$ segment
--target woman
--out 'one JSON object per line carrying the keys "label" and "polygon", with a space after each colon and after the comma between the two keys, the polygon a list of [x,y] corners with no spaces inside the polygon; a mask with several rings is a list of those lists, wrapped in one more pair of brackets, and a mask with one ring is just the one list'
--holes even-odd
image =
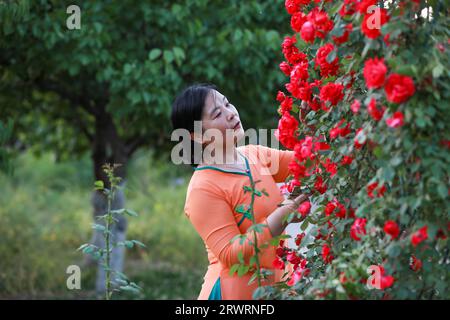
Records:
{"label": "woman", "polygon": [[[257,280],[248,285],[252,273],[239,277],[236,273],[230,276],[229,271],[234,264],[239,263],[238,253],[242,252],[246,264],[254,253],[254,248],[246,241],[241,244],[239,240],[230,242],[235,236],[247,233],[247,229],[252,225],[251,219],[236,211],[238,206],[244,204],[249,206],[251,202],[251,192],[244,192],[244,186],[250,186],[253,181],[257,190],[265,190],[269,195],[254,196],[254,214],[256,222],[267,225],[261,233],[257,233],[258,244],[266,243],[272,238],[279,235],[284,231],[286,224],[282,222],[284,217],[297,209],[301,202],[307,199],[306,195],[301,195],[293,200],[285,200],[276,183],[284,182],[289,174],[288,165],[294,156],[294,151],[283,151],[257,145],[236,146],[236,142],[245,136],[237,109],[214,86],[201,84],[186,88],[174,101],[171,116],[174,129],[187,129],[191,134],[192,144],[201,143],[203,149],[215,150],[216,159],[201,157],[197,166],[193,163],[195,170],[188,186],[184,211],[205,243],[209,264],[198,299],[252,299],[253,292],[257,287]],[[270,245],[259,252],[260,268],[270,269],[273,273],[263,285],[273,284],[280,280],[285,270],[274,269],[272,265],[276,255],[274,246]],[[202,132],[213,129],[219,132],[224,138],[204,139],[194,130],[194,121],[201,121]],[[253,232],[249,231],[247,239],[253,239]],[[236,133],[230,136],[226,131]],[[291,222],[299,222],[296,218]]]}

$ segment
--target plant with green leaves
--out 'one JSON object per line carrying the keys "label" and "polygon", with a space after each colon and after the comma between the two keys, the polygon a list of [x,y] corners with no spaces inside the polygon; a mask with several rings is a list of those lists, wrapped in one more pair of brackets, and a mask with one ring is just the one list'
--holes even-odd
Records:
{"label": "plant with green leaves", "polygon": [[[283,235],[276,236],[264,243],[259,244],[258,241],[257,234],[263,233],[263,228],[268,228],[268,224],[257,223],[254,212],[254,207],[255,197],[269,196],[265,189],[259,190],[256,188],[256,184],[261,180],[254,181],[250,175],[250,186],[247,185],[243,187],[244,193],[251,192],[251,201],[249,205],[243,204],[238,205],[235,210],[242,215],[242,221],[246,218],[250,220],[252,224],[247,230],[246,234],[240,234],[234,237],[231,241],[232,242],[239,240],[240,245],[246,242],[253,247],[253,255],[251,255],[247,264],[245,261],[244,256],[242,251],[238,253],[238,258],[239,262],[231,266],[229,273],[231,275],[236,273],[240,277],[252,271],[252,275],[248,283],[249,286],[256,280],[258,284],[258,289],[262,287],[262,280],[267,280],[269,275],[273,275],[273,271],[261,267],[260,258],[259,256],[262,250],[270,246],[277,246],[281,240],[291,237],[288,235]],[[292,220],[294,216],[295,211],[286,217],[286,220]],[[250,238],[250,231],[252,236]],[[285,273],[282,277],[286,275]]]}
{"label": "plant with green leaves", "polygon": [[92,226],[93,229],[102,233],[105,241],[105,246],[104,248],[88,243],[79,247],[78,250],[82,250],[83,253],[91,255],[96,259],[102,260],[102,265],[106,274],[105,283],[105,296],[106,300],[110,300],[114,291],[128,291],[138,293],[143,289],[135,283],[130,281],[125,274],[111,268],[111,254],[114,247],[122,246],[131,249],[136,245],[140,247],[146,247],[143,243],[137,240],[128,240],[115,242],[112,236],[112,226],[117,220],[114,216],[121,215],[125,215],[135,217],[139,215],[135,212],[128,209],[122,209],[112,210],[111,205],[117,191],[121,187],[119,184],[122,178],[115,176],[114,171],[121,164],[104,164],[103,169],[108,179],[109,188],[105,187],[104,182],[100,180],[95,182],[95,189],[104,193],[107,199],[107,210],[104,215],[98,216],[97,219],[102,220],[103,223],[94,223]]}

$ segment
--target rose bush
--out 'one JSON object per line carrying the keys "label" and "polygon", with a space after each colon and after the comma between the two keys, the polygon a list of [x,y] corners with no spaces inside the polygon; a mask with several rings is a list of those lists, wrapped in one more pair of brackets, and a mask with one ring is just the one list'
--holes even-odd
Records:
{"label": "rose bush", "polygon": [[[295,159],[289,166],[292,174],[286,183],[290,187],[301,185],[313,191],[311,202],[301,207],[298,213],[306,217],[296,238],[299,250],[279,250],[274,266],[281,268],[291,263],[295,272],[284,282],[259,288],[253,295],[258,298],[277,299],[361,299],[450,298],[449,283],[449,196],[450,146],[449,67],[448,10],[442,1],[391,1],[380,8],[384,1],[360,0],[328,1],[285,0],[285,5],[293,32],[281,44],[285,59],[279,67],[288,78],[284,90],[278,94],[280,120],[276,135],[285,147],[295,151]],[[307,237],[303,232],[309,224],[315,226]],[[367,269],[377,265],[379,272],[372,275]],[[376,288],[369,291],[368,282]]]}

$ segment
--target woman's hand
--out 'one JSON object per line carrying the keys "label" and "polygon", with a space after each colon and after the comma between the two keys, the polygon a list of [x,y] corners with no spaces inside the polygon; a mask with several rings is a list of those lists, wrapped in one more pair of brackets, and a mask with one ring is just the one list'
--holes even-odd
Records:
{"label": "woman's hand", "polygon": [[301,203],[308,199],[311,194],[305,193],[296,196],[292,199],[287,199],[280,204],[278,208],[267,217],[267,222],[271,233],[273,237],[280,235],[285,228],[287,224],[285,217],[292,212],[296,212],[298,214],[289,222],[292,223],[302,222],[303,218],[300,213],[297,212],[297,208],[299,207]]}
{"label": "woman's hand", "polygon": [[[296,211],[300,205],[302,203],[307,200],[311,194],[301,194],[299,195],[293,199],[287,199],[283,201],[282,206],[287,206],[285,207],[289,209],[289,213]],[[300,222],[304,220],[304,216],[303,218],[299,212],[291,221],[290,223],[295,223]]]}

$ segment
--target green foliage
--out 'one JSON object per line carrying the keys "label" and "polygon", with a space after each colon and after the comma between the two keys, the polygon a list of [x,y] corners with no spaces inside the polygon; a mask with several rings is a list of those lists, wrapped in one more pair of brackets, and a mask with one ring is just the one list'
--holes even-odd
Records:
{"label": "green foliage", "polygon": [[[91,237],[92,209],[89,202],[92,174],[89,157],[68,162],[56,162],[54,156],[46,153],[39,159],[28,152],[17,156],[14,165],[16,169],[13,176],[0,174],[2,189],[0,196],[0,260],[0,298],[40,298],[65,299],[96,298],[94,290],[95,266],[85,265],[79,252],[74,250],[81,243],[87,243]],[[131,172],[126,186],[127,204],[141,214],[129,222],[128,239],[138,239],[150,249],[141,250],[136,243],[127,252],[125,271],[135,283],[143,288],[143,293],[139,295],[122,293],[113,299],[135,298],[156,299],[195,299],[200,291],[206,260],[203,243],[193,229],[183,213],[184,198],[189,172],[174,169],[166,164],[152,160],[152,153],[139,153],[130,166]],[[80,265],[82,272],[81,291],[66,289],[67,275],[65,271],[68,265]]]}
{"label": "green foliage", "polygon": [[277,121],[271,111],[274,103],[273,94],[281,78],[275,67],[282,58],[278,50],[283,34],[289,30],[282,25],[282,1],[229,1],[225,3],[201,0],[187,0],[176,3],[157,1],[137,3],[133,1],[97,2],[86,2],[81,5],[81,30],[66,29],[67,14],[65,8],[73,2],[67,1],[38,0],[30,3],[30,8],[16,17],[17,21],[0,32],[0,113],[17,120],[15,134],[25,144],[37,152],[44,150],[56,151],[59,158],[68,158],[91,150],[92,137],[96,135],[95,118],[105,111],[109,114],[117,127],[119,137],[126,142],[140,140],[143,145],[155,148],[162,156],[172,145],[167,136],[171,130],[169,116],[173,98],[182,88],[194,82],[213,82],[238,106],[244,122],[250,127],[273,127]]}
{"label": "green foliage", "polygon": [[131,249],[135,244],[141,247],[146,247],[142,242],[135,240],[127,240],[118,242],[114,242],[112,231],[113,225],[117,220],[113,216],[119,214],[121,215],[138,216],[134,211],[127,209],[112,210],[111,205],[117,191],[120,187],[119,184],[122,179],[115,176],[115,169],[121,166],[117,164],[104,164],[103,169],[108,179],[109,188],[105,188],[103,181],[96,181],[94,184],[96,190],[105,194],[107,198],[107,210],[104,215],[97,217],[97,219],[103,220],[102,224],[93,223],[91,228],[102,233],[105,241],[105,248],[100,248],[91,244],[83,244],[76,250],[80,250],[85,254],[91,255],[97,260],[102,260],[101,264],[104,269],[106,274],[105,281],[105,296],[106,300],[110,300],[114,291],[122,291],[131,292],[139,294],[142,289],[136,283],[129,281],[126,275],[116,270],[110,268],[111,253],[114,247],[122,246]]}
{"label": "green foliage", "polygon": [[0,171],[6,172],[8,173],[12,173],[12,153],[7,145],[7,144],[11,138],[12,131],[13,127],[13,123],[10,119],[6,125],[0,120]]}
{"label": "green foliage", "polygon": [[[307,259],[310,273],[290,288],[275,286],[258,290],[255,297],[273,299],[371,299],[448,299],[450,295],[448,284],[450,275],[449,242],[450,199],[449,195],[450,165],[448,144],[450,140],[450,107],[449,100],[450,60],[448,41],[450,23],[443,1],[428,1],[433,10],[432,20],[414,14],[427,4],[421,0],[419,9],[413,9],[414,3],[405,4],[404,12],[392,4],[388,10],[390,20],[381,30],[382,35],[376,39],[367,39],[361,31],[362,15],[357,12],[344,18],[337,14],[343,2],[330,2],[319,5],[330,14],[336,28],[324,39],[317,39],[313,45],[306,44],[297,33],[296,45],[304,51],[313,66],[317,48],[327,43],[332,43],[331,35],[339,34],[342,23],[353,23],[353,31],[347,41],[329,56],[339,58],[340,70],[337,76],[321,79],[325,83],[348,84],[349,71],[355,72],[355,82],[344,90],[343,101],[329,110],[312,111],[307,107],[300,129],[299,141],[307,136],[320,139],[330,145],[330,150],[314,153],[316,164],[327,188],[324,194],[314,193],[311,200],[321,208],[310,214],[308,222],[315,225],[313,234],[316,238],[305,253],[299,250],[298,254]],[[396,73],[413,77],[415,92],[410,99],[401,103],[388,102],[383,89],[367,89],[363,74],[364,62],[373,57],[384,58],[389,74]],[[367,268],[372,265],[383,266],[386,274],[393,277],[394,282],[383,290],[367,290],[366,283],[368,276]],[[387,106],[382,119],[375,121],[367,112],[367,105],[371,98],[376,98],[379,106]],[[342,118],[352,124],[349,136],[332,138],[330,132]],[[365,232],[359,241],[349,235],[356,218],[366,218]],[[382,229],[387,220],[395,221],[401,230],[398,238],[393,239]],[[396,128],[389,127],[385,121],[397,111],[404,113],[404,125]],[[338,217],[335,211],[326,213],[326,206],[335,199],[342,203],[346,212],[345,217]],[[413,235],[424,226],[428,227],[426,239],[416,246],[412,241]],[[386,187],[384,195],[375,190],[373,198],[369,196],[367,187],[374,182]],[[313,186],[317,177],[315,173],[301,177],[301,184]],[[324,165],[325,161],[337,164],[337,173],[333,177]],[[354,99],[360,99],[362,106],[359,112],[351,112],[350,106]],[[351,165],[341,165],[343,155],[351,155],[354,159]],[[333,261],[325,261],[324,244],[329,246]],[[309,82],[320,79],[319,75],[310,68]],[[419,259],[423,265],[419,268],[414,266],[413,259]],[[382,37],[390,33],[388,46]],[[308,5],[303,9],[307,14],[314,5]],[[363,145],[359,150],[354,143],[355,139]],[[363,131],[357,136],[355,132],[360,127]],[[350,215],[352,209],[356,217]]]}

